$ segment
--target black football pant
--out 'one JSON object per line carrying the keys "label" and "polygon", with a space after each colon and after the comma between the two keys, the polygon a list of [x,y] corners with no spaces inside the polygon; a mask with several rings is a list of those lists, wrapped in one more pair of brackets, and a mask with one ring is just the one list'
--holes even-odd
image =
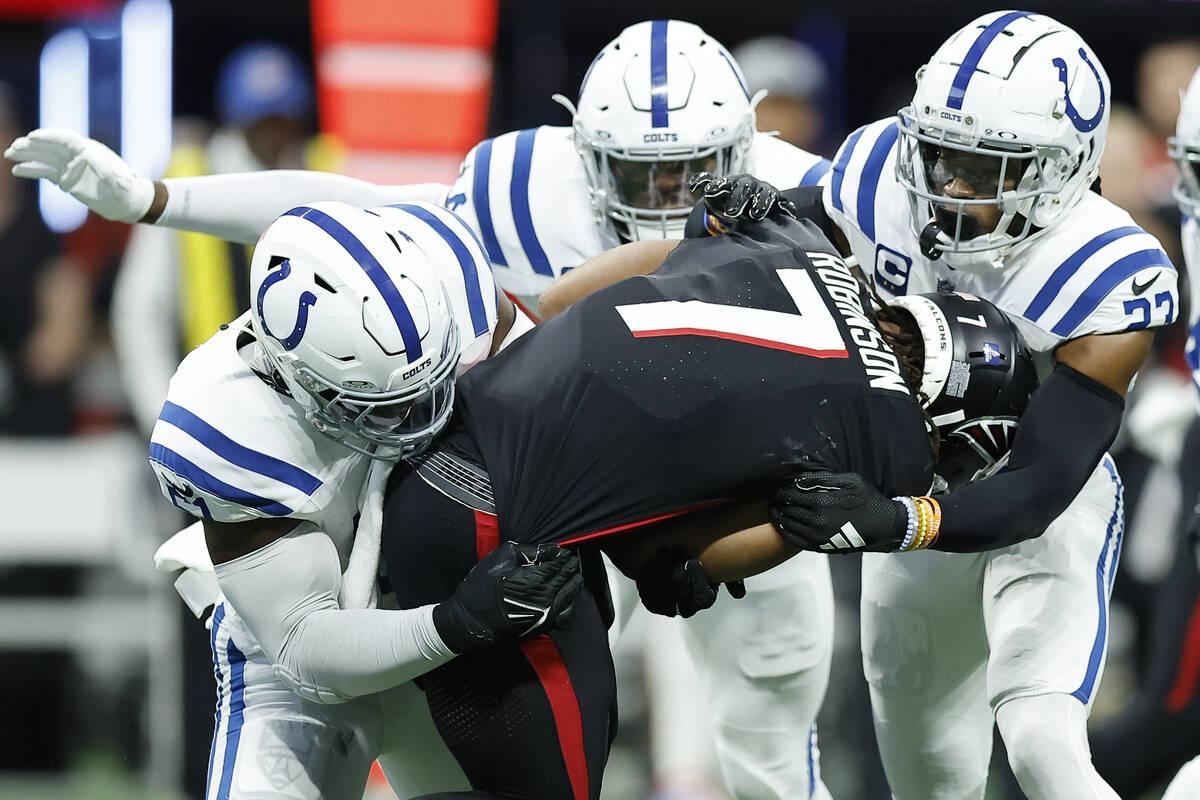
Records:
{"label": "black football pant", "polygon": [[[602,774],[616,726],[616,684],[605,626],[591,590],[581,593],[570,623],[552,632],[528,637],[516,645],[501,646],[455,659],[418,679],[442,738],[463,769],[475,792],[429,795],[425,798],[519,798],[523,800],[594,800],[599,797]],[[447,600],[473,565],[500,543],[495,514],[471,507],[468,495],[456,499],[430,485],[412,466],[401,462],[392,472],[385,508],[383,555],[393,593],[403,609]]]}
{"label": "black football pant", "polygon": [[1200,573],[1193,545],[1200,519],[1192,507],[1200,498],[1200,419],[1190,427],[1181,458],[1182,528],[1171,569],[1156,590],[1153,601],[1152,628],[1146,673],[1138,694],[1122,714],[1095,728],[1090,736],[1093,761],[1101,775],[1121,797],[1136,797],[1170,777],[1181,764],[1200,753]]}

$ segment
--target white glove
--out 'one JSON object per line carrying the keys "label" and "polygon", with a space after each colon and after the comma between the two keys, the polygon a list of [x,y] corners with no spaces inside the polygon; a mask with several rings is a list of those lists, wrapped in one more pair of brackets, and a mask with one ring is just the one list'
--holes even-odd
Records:
{"label": "white glove", "polygon": [[121,158],[104,144],[67,129],[42,128],[16,139],[3,154],[15,163],[12,169],[13,176],[33,179],[46,178],[105,218],[128,223],[137,222],[148,212],[154,198],[154,186],[151,180],[137,176]]}

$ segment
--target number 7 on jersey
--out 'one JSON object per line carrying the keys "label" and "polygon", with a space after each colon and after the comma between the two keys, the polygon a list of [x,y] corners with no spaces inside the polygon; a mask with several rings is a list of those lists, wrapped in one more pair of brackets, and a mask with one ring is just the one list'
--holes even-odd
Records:
{"label": "number 7 on jersey", "polygon": [[699,300],[654,302],[617,306],[617,311],[633,335],[638,338],[689,335],[726,339],[821,358],[848,358],[848,351],[836,322],[815,286],[810,271],[802,269],[778,269],[776,273],[796,305],[797,313],[791,313],[711,303]]}

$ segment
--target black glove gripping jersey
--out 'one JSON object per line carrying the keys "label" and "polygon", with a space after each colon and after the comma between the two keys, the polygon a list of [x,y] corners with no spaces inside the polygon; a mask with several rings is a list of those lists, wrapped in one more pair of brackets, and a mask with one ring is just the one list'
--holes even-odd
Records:
{"label": "black glove gripping jersey", "polygon": [[931,454],[920,409],[901,377],[894,356],[865,312],[861,289],[829,243],[810,221],[770,220],[729,235],[684,241],[653,275],[628,279],[591,295],[461,378],[457,387],[460,417],[490,474],[501,538],[524,542],[563,541],[631,526],[729,498],[766,495],[779,477],[798,469],[856,471],[887,495],[925,493],[931,480]]}

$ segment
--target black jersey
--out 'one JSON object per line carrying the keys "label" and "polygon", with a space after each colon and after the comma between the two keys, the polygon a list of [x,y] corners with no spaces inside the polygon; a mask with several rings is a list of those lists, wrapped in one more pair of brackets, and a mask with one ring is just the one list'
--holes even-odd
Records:
{"label": "black jersey", "polygon": [[562,541],[659,517],[715,501],[766,493],[782,475],[799,468],[858,472],[886,494],[922,494],[929,488],[933,462],[920,408],[901,377],[897,361],[864,311],[858,283],[811,221],[755,224],[736,234],[683,241],[654,275],[628,279],[589,296],[459,379],[457,402],[461,418],[490,474],[501,538],[522,541]]}

